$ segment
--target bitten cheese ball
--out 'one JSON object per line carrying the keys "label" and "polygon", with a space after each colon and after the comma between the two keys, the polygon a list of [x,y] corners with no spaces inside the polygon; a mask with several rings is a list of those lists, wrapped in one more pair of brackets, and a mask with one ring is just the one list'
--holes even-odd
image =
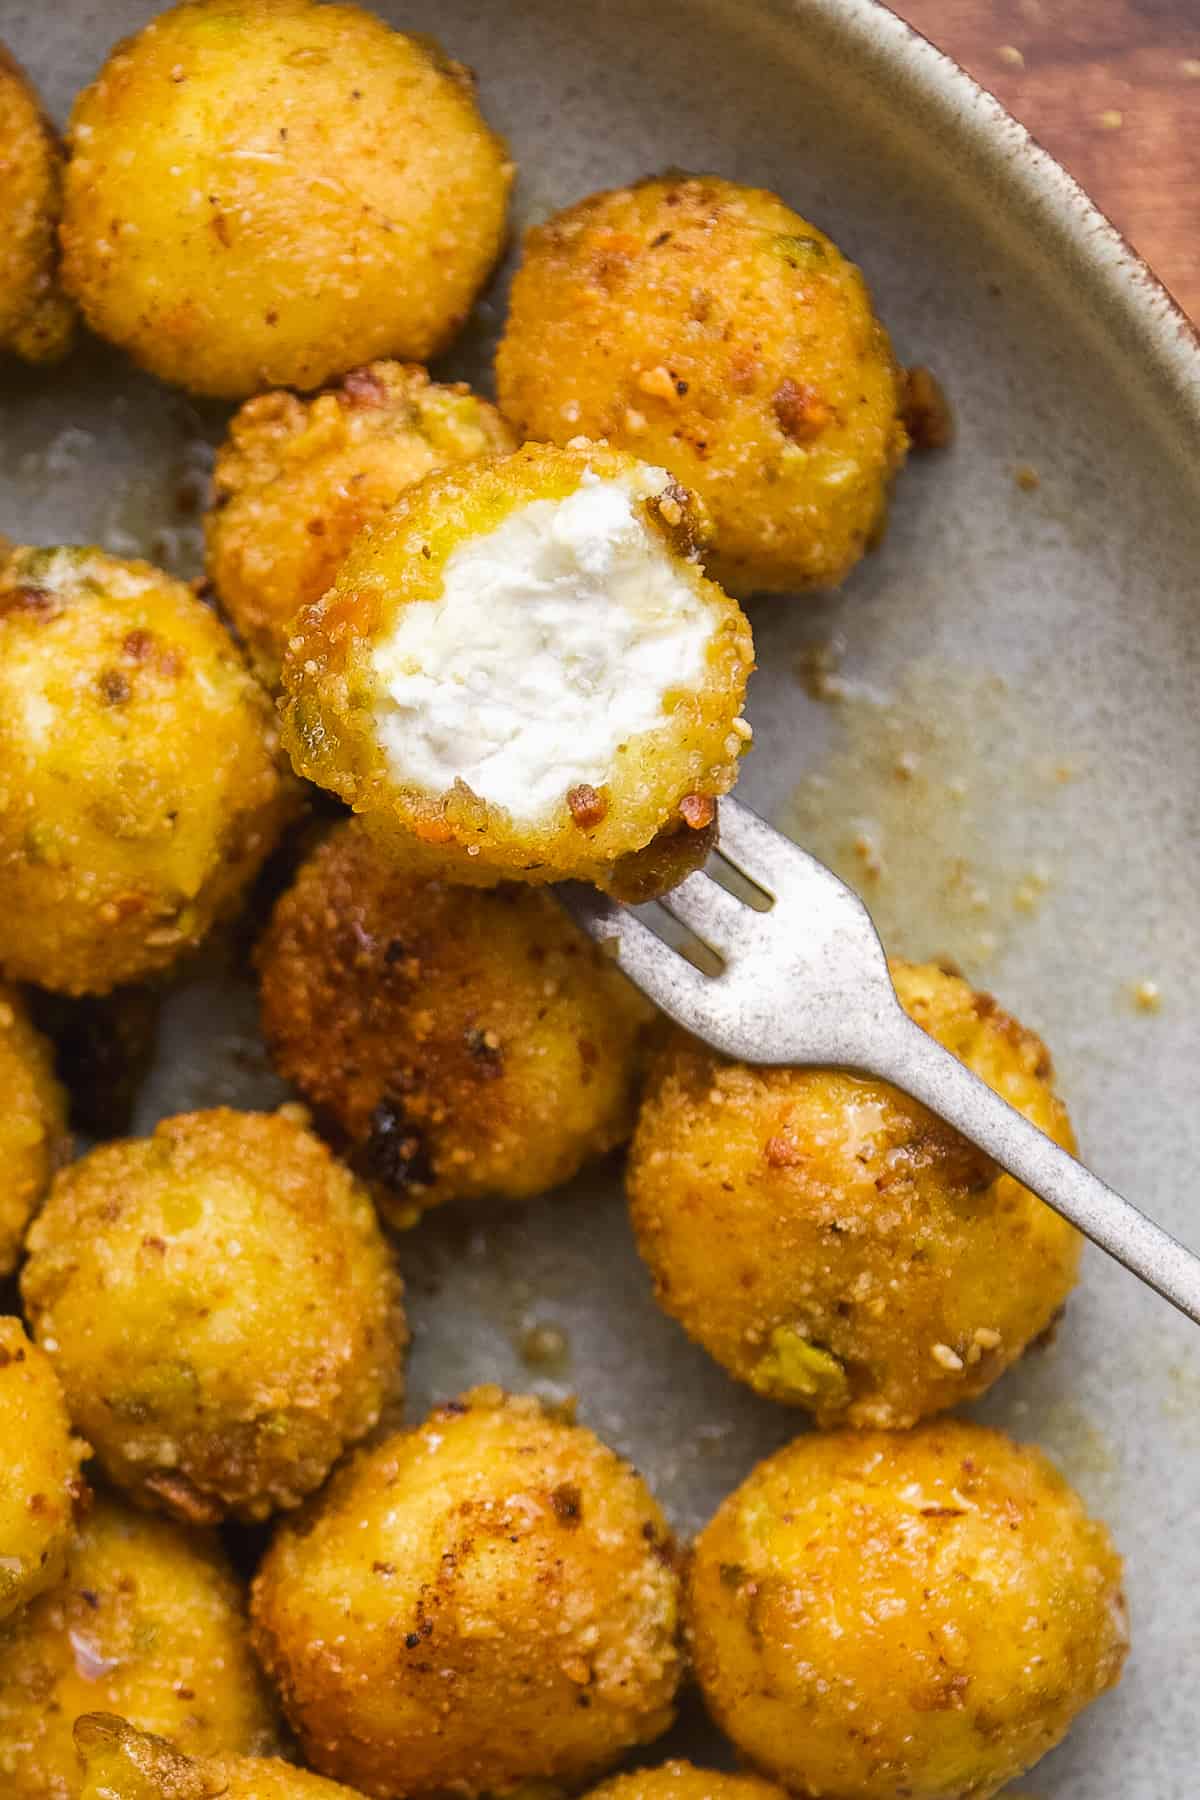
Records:
{"label": "bitten cheese ball", "polygon": [[783,1789],[756,1776],[701,1769],[685,1761],[673,1760],[656,1767],[639,1769],[613,1778],[591,1791],[588,1800],[785,1800]]}
{"label": "bitten cheese ball", "polygon": [[528,233],[496,366],[500,406],[522,436],[562,443],[579,433],[610,442],[664,468],[700,497],[712,516],[713,534],[705,565],[730,591],[797,590],[838,585],[882,532],[890,480],[905,453],[900,373],[860,273],[825,235],[770,193],[713,177],[672,175],[587,198]]}
{"label": "bitten cheese ball", "polygon": [[100,1500],[77,1537],[64,1582],[32,1603],[0,1632],[0,1772],[5,1800],[78,1800],[83,1781],[71,1730],[78,1715],[98,1710],[115,1713],[146,1730],[162,1735],[188,1754],[206,1755],[225,1750],[254,1756],[278,1749],[275,1713],[248,1645],[241,1592],[216,1544],[170,1523]]}
{"label": "bitten cheese ball", "polygon": [[218,917],[232,909],[276,840],[294,805],[293,786],[279,767],[276,730],[269,701],[245,668],[226,630],[185,585],[142,562],[119,560],[96,549],[15,550],[0,566],[0,846],[0,968],[10,977],[68,993],[101,993],[164,968],[203,938]]}
{"label": "bitten cheese ball", "polygon": [[307,1762],[378,1797],[509,1794],[531,1783],[578,1785],[632,1746],[652,1740],[669,1726],[682,1666],[677,1638],[677,1580],[670,1537],[661,1512],[638,1476],[589,1432],[551,1416],[534,1400],[480,1388],[436,1411],[421,1428],[392,1438],[341,1470],[299,1526],[286,1525],[275,1538],[253,1586],[255,1646],[277,1685]]}
{"label": "bitten cheese ball", "polygon": [[25,1228],[47,1190],[52,1174],[69,1151],[65,1094],[55,1077],[51,1046],[31,1022],[17,991],[0,983],[0,1277],[11,1273],[16,1265]]}
{"label": "bitten cheese ball", "polygon": [[[825,1069],[753,1068],[729,1062],[679,1033],[653,1067],[627,1173],[632,1222],[661,1303],[725,1368],[766,1396],[809,1408],[820,1425],[901,1426],[980,1394],[1054,1321],[1076,1279],[1082,1241],[1072,1227],[921,1106],[884,1084]],[[933,967],[896,962],[891,967],[900,1000],[916,1021],[1057,1142],[1075,1147],[1067,1113],[1053,1090],[1051,1059],[1039,1039],[962,980]]]}
{"label": "bitten cheese ball", "polygon": [[110,1714],[86,1714],[75,1723],[75,1738],[84,1769],[81,1800],[339,1800],[358,1800],[351,1790],[277,1759],[218,1756],[198,1759],[185,1756],[161,1738],[142,1733]]}
{"label": "bitten cheese ball", "polygon": [[503,877],[540,882],[566,877],[606,880],[663,834],[702,834],[713,821],[716,797],[731,788],[751,731],[740,715],[753,652],[749,627],[737,606],[702,574],[694,555],[699,522],[688,495],[662,471],[593,444],[562,450],[530,444],[515,454],[437,472],[407,491],[387,516],[354,546],[327,595],[297,615],[284,667],[285,740],[298,771],[335,792],[384,831]]}
{"label": "bitten cheese ball", "polygon": [[214,469],[214,503],[206,519],[207,569],[221,604],[244,641],[261,679],[277,687],[290,624],[299,607],[317,601],[330,585],[358,530],[377,521],[407,487],[434,469],[516,447],[498,411],[463,384],[434,384],[422,367],[384,361],[351,371],[330,389],[308,399],[282,390],[248,400],[234,418]]}
{"label": "bitten cheese ball", "polygon": [[319,1485],[343,1449],[370,1431],[396,1382],[404,1340],[399,1281],[368,1195],[317,1138],[286,1116],[217,1110],[166,1119],[149,1138],[102,1145],[62,1173],[30,1234],[21,1291],[35,1336],[51,1353],[76,1423],[87,1433],[109,1477],[143,1504],[155,1504],[189,1522],[212,1523],[229,1513],[251,1520],[295,1504]]}
{"label": "bitten cheese ball", "polygon": [[512,169],[504,146],[477,111],[472,75],[428,40],[404,36],[359,7],[300,0],[187,0],[115,47],[93,84],[78,97],[71,118],[62,234],[64,280],[92,327],[162,378],[201,393],[233,398],[270,386],[309,388],[377,356],[427,361],[454,338],[501,248]]}
{"label": "bitten cheese ball", "polygon": [[586,1159],[623,1143],[632,1128],[641,1032],[650,1012],[643,1000],[548,896],[518,884],[468,889],[414,875],[382,853],[358,820],[337,826],[305,864],[280,902],[258,952],[264,1033],[279,1071],[297,1086],[342,1148],[349,1152],[396,1223],[411,1222],[417,1211],[453,1198],[530,1198],[571,1178]]}
{"label": "bitten cheese ball", "polygon": [[1118,1681],[1128,1645],[1121,1562],[1103,1525],[1090,1519],[1068,1484],[1039,1452],[971,1423],[947,1420],[903,1434],[851,1432],[803,1437],[761,1464],[724,1504],[696,1542],[687,1611],[696,1675],[712,1715],[747,1760],[797,1793],[852,1800],[987,1800],[1060,1741],[1079,1712]]}
{"label": "bitten cheese ball", "polygon": [[61,208],[62,152],[56,136],[22,70],[0,44],[0,350],[10,351],[33,363],[55,361],[69,349],[74,329],[74,311],[58,287],[57,225]]}
{"label": "bitten cheese ball", "polygon": [[17,1317],[0,1317],[0,1621],[61,1579],[76,1518],[85,1508],[89,1492],[79,1472],[88,1447],[72,1433],[63,1395],[49,1359],[29,1341]]}

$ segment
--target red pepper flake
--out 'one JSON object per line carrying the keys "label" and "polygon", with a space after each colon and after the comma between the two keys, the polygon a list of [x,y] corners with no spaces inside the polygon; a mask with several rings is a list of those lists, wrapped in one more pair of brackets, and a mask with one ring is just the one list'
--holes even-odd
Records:
{"label": "red pepper flake", "polygon": [[705,830],[713,821],[716,810],[715,801],[711,795],[692,794],[685,797],[680,803],[679,811],[688,827],[694,830]]}
{"label": "red pepper flake", "polygon": [[607,797],[589,784],[581,784],[568,791],[567,804],[574,823],[582,829],[590,829],[600,824],[607,814],[609,806]]}
{"label": "red pepper flake", "polygon": [[776,419],[784,435],[796,443],[807,443],[817,438],[833,418],[833,410],[812,387],[795,381],[789,377],[780,384],[773,397],[772,404]]}

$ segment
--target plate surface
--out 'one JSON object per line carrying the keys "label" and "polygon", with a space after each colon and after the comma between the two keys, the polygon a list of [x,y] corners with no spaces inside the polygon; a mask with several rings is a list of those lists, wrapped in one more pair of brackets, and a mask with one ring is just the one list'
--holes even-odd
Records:
{"label": "plate surface", "polygon": [[[950,455],[918,460],[900,482],[887,544],[836,598],[752,607],[761,665],[750,703],[759,745],[745,772],[745,796],[863,875],[896,951],[951,952],[1050,1040],[1085,1149],[1097,1168],[1179,1233],[1200,1242],[1200,903],[1200,354],[1167,302],[1066,178],[989,99],[871,0],[606,0],[599,6],[552,0],[413,0],[378,10],[437,36],[479,71],[486,112],[509,136],[520,165],[521,222],[593,189],[675,163],[774,186],[862,263],[903,358],[933,364],[954,402],[960,437]],[[627,1234],[615,1164],[523,1212],[435,1218],[400,1244],[416,1328],[408,1412],[483,1378],[580,1396],[581,1415],[640,1464],[685,1532],[697,1526],[759,1456],[799,1428],[799,1418],[738,1390],[656,1310]],[[1054,1346],[1009,1374],[980,1413],[1044,1445],[1112,1524],[1127,1558],[1135,1644],[1126,1680],[1020,1788],[1042,1800],[1183,1800],[1194,1793],[1200,1554],[1200,1338],[1095,1252]],[[196,529],[177,504],[222,424],[91,345],[52,379],[5,370],[0,395],[0,529],[26,542],[94,540],[195,571]],[[278,1092],[255,1050],[253,996],[221,975],[215,960],[178,990],[141,1122],[183,1106],[268,1102]],[[0,0],[0,30],[61,116],[110,43],[155,10],[138,0],[57,7]],[[502,283],[446,368],[485,380]],[[524,1335],[536,1323],[561,1326],[570,1343],[566,1365],[549,1371],[521,1361]],[[1136,984],[1158,983],[1161,1010],[1136,1005]],[[695,1721],[679,1744],[717,1755]]]}

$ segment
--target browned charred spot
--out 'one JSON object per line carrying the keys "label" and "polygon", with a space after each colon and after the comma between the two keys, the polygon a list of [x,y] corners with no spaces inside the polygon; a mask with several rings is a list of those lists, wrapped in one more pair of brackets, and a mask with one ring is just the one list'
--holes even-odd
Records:
{"label": "browned charred spot", "polygon": [[940,382],[928,367],[918,364],[905,372],[901,403],[901,416],[913,447],[919,451],[933,451],[947,448],[954,441],[955,425],[952,410]]}
{"label": "browned charred spot", "polygon": [[187,1477],[175,1471],[160,1471],[148,1476],[144,1484],[147,1490],[158,1497],[173,1514],[188,1523],[199,1525],[216,1524],[221,1518],[221,1508],[215,1501],[201,1493]]}
{"label": "browned charred spot", "polygon": [[387,398],[387,389],[379,375],[371,366],[363,366],[350,371],[344,376],[340,385],[343,401],[352,408],[358,409],[384,405]]}
{"label": "browned charred spot", "polygon": [[268,308],[264,314],[264,322],[269,326],[273,326],[278,323],[279,315],[278,311],[273,308]]}
{"label": "browned charred spot", "polygon": [[4,1369],[14,1362],[19,1360],[23,1360],[24,1353],[22,1351],[15,1353],[11,1352],[6,1348],[0,1346],[0,1369]]}
{"label": "browned charred spot", "polygon": [[61,609],[58,597],[49,590],[30,584],[21,584],[0,591],[0,618],[20,613],[46,619],[56,616]]}
{"label": "browned charred spot", "polygon": [[503,1051],[500,1037],[493,1029],[472,1027],[465,1032],[465,1040],[468,1051],[479,1072],[491,1078],[499,1077],[503,1064]]}
{"label": "browned charred spot", "polygon": [[819,436],[833,418],[833,410],[812,387],[787,376],[776,390],[772,400],[773,411],[782,432],[794,443],[809,443]]}
{"label": "browned charred spot", "polygon": [[707,829],[713,822],[715,815],[715,801],[711,795],[693,794],[684,797],[680,803],[679,812],[689,828],[697,831]]}
{"label": "browned charred spot", "polygon": [[432,1159],[422,1134],[407,1117],[401,1103],[392,1097],[379,1102],[372,1114],[369,1134],[361,1152],[361,1165],[366,1175],[394,1192],[430,1186],[435,1177]]}
{"label": "browned charred spot", "polygon": [[161,1255],[165,1253],[167,1245],[164,1239],[156,1234],[145,1234],[141,1241],[142,1247]]}
{"label": "browned charred spot", "polygon": [[307,521],[305,528],[309,536],[318,537],[323,537],[327,531],[326,521],[321,516],[315,516]]}
{"label": "browned charred spot", "polygon": [[27,1501],[27,1509],[32,1516],[39,1517],[45,1516],[50,1509],[46,1495],[39,1491],[30,1495]]}
{"label": "browned charred spot", "polygon": [[609,807],[608,797],[587,783],[577,785],[567,792],[567,804],[574,823],[582,829],[590,829],[600,824],[607,814]]}
{"label": "browned charred spot", "polygon": [[389,1562],[376,1560],[372,1565],[372,1572],[385,1577],[389,1577],[395,1574],[395,1565]]}
{"label": "browned charred spot", "polygon": [[106,705],[115,706],[123,704],[130,698],[131,690],[128,678],[118,669],[104,669],[97,678],[97,684],[102,698]]}
{"label": "browned charred spot", "polygon": [[174,1687],[173,1691],[178,1699],[185,1701],[192,1701],[195,1697],[195,1690],[189,1686],[178,1682]]}
{"label": "browned charred spot", "polygon": [[385,967],[391,968],[404,959],[407,954],[404,942],[398,938],[391,938],[384,949],[383,960]]}
{"label": "browned charred spot", "polygon": [[414,1650],[420,1648],[422,1644],[422,1638],[419,1632],[413,1631],[407,1634],[405,1638],[405,1647],[410,1650]]}
{"label": "browned charred spot", "polygon": [[722,1586],[733,1589],[741,1588],[746,1579],[747,1571],[743,1565],[735,1563],[721,1563],[718,1567],[718,1578]]}
{"label": "browned charred spot", "polygon": [[440,1410],[445,1413],[454,1416],[462,1416],[467,1414],[470,1409],[466,1403],[455,1398],[444,1403]]}
{"label": "browned charred spot", "polygon": [[965,1516],[965,1509],[960,1507],[943,1505],[931,1505],[919,1509],[921,1516],[931,1518],[941,1518],[946,1517],[953,1518]]}
{"label": "browned charred spot", "polygon": [[144,628],[135,628],[126,634],[122,642],[122,651],[136,663],[152,665],[161,675],[173,677],[181,673],[183,666],[183,658],[178,648],[165,642],[153,632]]}
{"label": "browned charred spot", "polygon": [[67,1481],[66,1490],[71,1503],[72,1516],[76,1522],[81,1522],[90,1510],[93,1498],[92,1490],[86,1481],[80,1476],[73,1476]]}
{"label": "browned charred spot", "polygon": [[568,1529],[576,1529],[581,1524],[583,1515],[582,1496],[579,1486],[573,1483],[562,1483],[550,1493],[550,1505],[557,1519]]}
{"label": "browned charred spot", "polygon": [[947,1674],[940,1677],[927,1688],[919,1689],[909,1695],[909,1701],[914,1710],[921,1712],[945,1711],[959,1709],[964,1703],[964,1697],[971,1679],[967,1674]]}
{"label": "browned charred spot", "polygon": [[787,1135],[776,1135],[768,1139],[765,1146],[765,1155],[768,1165],[773,1168],[790,1168],[800,1166],[804,1160],[803,1154]]}
{"label": "browned charred spot", "polygon": [[93,1590],[81,1589],[79,1591],[80,1597],[89,1608],[94,1611],[99,1610],[100,1604],[100,1595]]}

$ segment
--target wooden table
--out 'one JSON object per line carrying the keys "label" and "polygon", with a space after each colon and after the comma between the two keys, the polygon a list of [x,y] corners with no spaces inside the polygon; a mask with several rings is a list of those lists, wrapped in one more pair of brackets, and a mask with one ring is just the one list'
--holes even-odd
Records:
{"label": "wooden table", "polygon": [[1200,0],[890,0],[896,11],[964,66],[1008,107],[1079,181],[1134,245],[1193,318],[1200,322]]}

